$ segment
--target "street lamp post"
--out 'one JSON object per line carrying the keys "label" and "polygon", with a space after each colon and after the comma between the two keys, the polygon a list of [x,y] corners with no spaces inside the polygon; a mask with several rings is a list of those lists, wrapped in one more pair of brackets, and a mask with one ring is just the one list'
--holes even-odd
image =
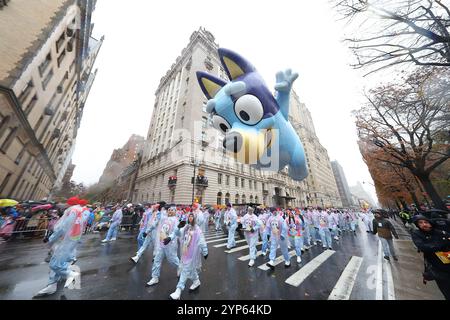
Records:
{"label": "street lamp post", "polygon": [[191,162],[193,165],[194,169],[193,173],[192,190],[192,200],[191,202],[193,205],[194,201],[194,193],[196,178],[195,180],[196,168],[198,166],[199,162],[196,158],[192,158],[191,161]]}

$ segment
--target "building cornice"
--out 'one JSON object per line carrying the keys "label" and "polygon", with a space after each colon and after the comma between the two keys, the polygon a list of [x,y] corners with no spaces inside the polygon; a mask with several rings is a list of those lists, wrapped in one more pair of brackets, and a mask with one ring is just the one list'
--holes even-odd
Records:
{"label": "building cornice", "polygon": [[37,161],[39,162],[48,176],[53,180],[57,178],[50,160],[43,146],[38,140],[35,135],[34,131],[31,127],[24,112],[20,103],[12,89],[4,87],[0,85],[0,92],[3,92],[13,107],[13,110],[21,125],[23,130],[27,133],[30,140],[32,146],[38,150],[38,156],[36,156]]}
{"label": "building cornice", "polygon": [[191,36],[189,44],[182,50],[182,54],[176,60],[176,61],[167,72],[165,76],[162,77],[155,93],[155,95],[158,95],[160,91],[167,83],[171,79],[174,74],[180,70],[190,57],[196,44],[199,43],[203,44],[207,48],[211,50],[218,60],[218,52],[217,54],[218,45],[212,41],[208,39],[206,35],[199,31],[195,31]]}
{"label": "building cornice", "polygon": [[26,50],[22,55],[22,57],[17,63],[14,68],[9,71],[7,76],[2,80],[0,78],[0,85],[12,88],[16,82],[22,75],[24,71],[33,60],[36,56],[36,54],[49,38],[66,13],[68,8],[73,5],[77,5],[77,0],[67,0],[53,16],[50,20],[37,36],[30,46]]}

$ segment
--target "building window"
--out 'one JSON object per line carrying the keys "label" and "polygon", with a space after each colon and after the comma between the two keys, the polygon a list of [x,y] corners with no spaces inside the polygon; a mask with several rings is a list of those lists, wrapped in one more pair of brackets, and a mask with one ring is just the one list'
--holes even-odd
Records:
{"label": "building window", "polygon": [[239,178],[237,177],[235,177],[235,187],[238,187],[239,185]]}
{"label": "building window", "polygon": [[228,175],[226,175],[226,185],[229,185],[230,180],[230,176]]}
{"label": "building window", "polygon": [[223,193],[219,192],[217,194],[217,205],[222,205],[222,194]]}
{"label": "building window", "polygon": [[58,53],[65,40],[65,32],[63,32],[58,40],[57,39],[56,46],[56,50]]}
{"label": "building window", "polygon": [[34,131],[37,132],[43,120],[43,116],[41,116],[35,126]]}
{"label": "building window", "polygon": [[235,197],[235,204],[239,204],[239,194],[236,194]]}
{"label": "building window", "polygon": [[225,204],[231,203],[230,202],[230,194],[228,193],[226,193],[225,198]]}
{"label": "building window", "polygon": [[49,52],[46,57],[44,61],[38,66],[40,76],[43,77],[44,73],[48,67],[51,63],[51,53]]}
{"label": "building window", "polygon": [[4,179],[3,180],[1,185],[0,186],[0,193],[4,193],[3,192],[9,181],[12,175],[11,173],[8,173]]}
{"label": "building window", "polygon": [[254,189],[257,190],[257,181],[254,181]]}
{"label": "building window", "polygon": [[222,174],[220,173],[218,173],[218,184],[222,184]]}
{"label": "building window", "polygon": [[16,127],[11,129],[7,136],[5,140],[1,146],[0,149],[3,153],[6,153],[7,150],[11,144],[13,140],[16,135],[16,133],[18,128]]}
{"label": "building window", "polygon": [[249,180],[249,189],[252,189],[252,180]]}
{"label": "building window", "polygon": [[20,94],[18,98],[21,103],[25,103],[24,102],[28,96],[34,86],[33,82],[31,79],[26,85]]}
{"label": "building window", "polygon": [[241,180],[241,187],[244,188],[245,186],[245,180],[243,177]]}
{"label": "building window", "polygon": [[45,78],[42,83],[43,90],[46,90],[46,88],[49,82],[53,76],[53,69],[51,69]]}
{"label": "building window", "polygon": [[35,94],[26,107],[24,111],[27,116],[28,116],[31,111],[35,105],[38,99],[37,94]]}
{"label": "building window", "polygon": [[246,202],[246,196],[244,195],[242,195],[242,204],[245,204]]}
{"label": "building window", "polygon": [[16,164],[19,164],[21,160],[22,159],[24,154],[26,150],[26,148],[22,146],[22,148],[17,157],[15,161]]}
{"label": "building window", "polygon": [[255,203],[259,204],[258,203],[258,196],[255,196]]}
{"label": "building window", "polygon": [[251,195],[249,199],[251,204],[252,202],[253,204],[253,196]]}

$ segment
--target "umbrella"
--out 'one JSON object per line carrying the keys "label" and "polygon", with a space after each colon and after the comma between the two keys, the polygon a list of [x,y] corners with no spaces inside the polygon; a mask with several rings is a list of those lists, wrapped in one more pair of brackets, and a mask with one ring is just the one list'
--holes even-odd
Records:
{"label": "umbrella", "polygon": [[18,204],[18,202],[14,200],[10,199],[0,199],[0,207],[12,207]]}

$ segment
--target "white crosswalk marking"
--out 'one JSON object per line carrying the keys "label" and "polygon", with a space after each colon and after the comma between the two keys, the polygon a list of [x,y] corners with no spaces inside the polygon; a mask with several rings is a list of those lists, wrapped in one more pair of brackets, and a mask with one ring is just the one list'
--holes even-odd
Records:
{"label": "white crosswalk marking", "polygon": [[[222,247],[226,246],[228,244],[226,243],[224,244],[216,245],[214,246],[215,248]],[[247,240],[243,239],[243,240],[239,240],[234,243],[238,244],[236,243],[241,243]]]}
{"label": "white crosswalk marking", "polygon": [[395,293],[393,280],[391,268],[390,264],[387,260],[383,259],[383,266],[386,273],[387,283],[387,299],[390,300],[395,300]]}
{"label": "white crosswalk marking", "polygon": [[[277,257],[274,261],[274,266],[278,265],[279,264],[284,261],[284,258],[282,254],[281,256]],[[259,269],[264,270],[269,270],[270,268],[265,263],[262,265],[258,266]],[[295,255],[295,250],[293,250],[289,252],[289,257],[291,257]]]}
{"label": "white crosswalk marking", "polygon": [[[242,246],[228,250],[225,250],[226,253],[232,253],[246,249],[250,248],[249,247],[248,245],[243,245],[245,246]],[[256,245],[258,245],[262,244],[262,242],[257,242]]]}
{"label": "white crosswalk marking", "polygon": [[[246,261],[250,259],[250,255],[244,255],[246,256],[242,256],[237,259],[241,261]],[[256,257],[260,256],[262,253],[262,251],[258,251],[256,255]]]}
{"label": "white crosswalk marking", "polygon": [[324,262],[336,252],[333,250],[326,250],[312,260],[310,261],[303,267],[298,271],[289,277],[285,282],[293,286],[297,287],[312,273]]}
{"label": "white crosswalk marking", "polygon": [[218,239],[207,241],[206,240],[207,245],[209,243],[216,242],[225,241],[229,238],[225,237],[223,238]]}
{"label": "white crosswalk marking", "polygon": [[223,237],[227,237],[227,236],[222,234],[222,235],[211,236],[209,237],[205,237],[206,240],[210,240],[216,238]]}
{"label": "white crosswalk marking", "polygon": [[342,273],[339,279],[327,300],[349,300],[355,281],[363,259],[361,257],[353,256]]}
{"label": "white crosswalk marking", "polygon": [[378,248],[377,267],[376,286],[376,300],[382,300],[383,298],[382,271],[382,248],[381,241],[379,240],[378,244]]}

